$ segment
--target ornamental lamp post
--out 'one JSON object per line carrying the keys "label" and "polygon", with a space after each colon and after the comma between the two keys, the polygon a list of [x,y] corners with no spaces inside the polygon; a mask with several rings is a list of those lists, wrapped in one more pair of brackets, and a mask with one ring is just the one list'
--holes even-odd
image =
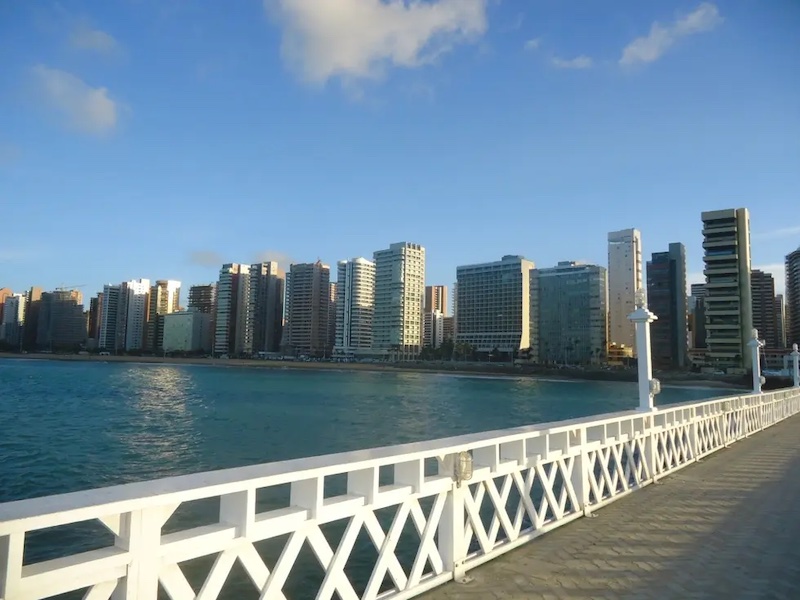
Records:
{"label": "ornamental lamp post", "polygon": [[660,380],[652,378],[652,367],[650,339],[650,324],[659,318],[647,308],[646,291],[640,287],[635,293],[636,310],[628,315],[628,319],[634,323],[635,328],[638,374],[639,406],[638,410],[648,412],[656,410],[654,403],[654,396],[661,392]]}

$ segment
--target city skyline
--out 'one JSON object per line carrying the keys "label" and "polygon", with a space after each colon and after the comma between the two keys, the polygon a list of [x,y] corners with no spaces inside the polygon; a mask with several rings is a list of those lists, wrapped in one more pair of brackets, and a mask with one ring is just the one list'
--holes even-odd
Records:
{"label": "city skyline", "polygon": [[[365,255],[391,240],[414,239],[427,246],[429,284],[451,282],[458,264],[476,264],[507,254],[521,254],[546,267],[568,259],[605,265],[605,233],[634,226],[642,232],[644,257],[678,239],[687,246],[688,282],[697,282],[703,266],[697,213],[732,206],[752,207],[753,267],[774,274],[779,294],[784,290],[783,257],[800,243],[800,225],[785,209],[796,201],[800,175],[793,166],[800,151],[800,83],[794,73],[800,5],[785,2],[760,6],[740,0],[723,3],[674,1],[655,5],[628,0],[611,6],[568,7],[546,3],[533,6],[475,0],[453,2],[432,21],[418,18],[430,3],[408,4],[394,12],[375,0],[341,4],[355,19],[311,18],[296,0],[226,6],[144,2],[111,4],[85,1],[58,8],[15,2],[1,9],[0,44],[6,67],[0,75],[0,204],[9,223],[0,252],[3,284],[17,290],[34,284],[49,288],[82,284],[90,291],[129,277],[172,278],[189,283],[213,282],[218,265],[235,260],[247,264],[275,260],[282,266]],[[303,235],[291,227],[272,227],[263,238],[218,226],[222,206],[246,221],[304,223]],[[105,244],[99,261],[95,236],[142,224],[141,243]],[[376,38],[357,38],[350,55],[341,51],[353,34],[341,23],[366,22]],[[405,56],[386,42],[400,29],[414,42]],[[481,245],[463,243],[465,232],[480,231]]]}

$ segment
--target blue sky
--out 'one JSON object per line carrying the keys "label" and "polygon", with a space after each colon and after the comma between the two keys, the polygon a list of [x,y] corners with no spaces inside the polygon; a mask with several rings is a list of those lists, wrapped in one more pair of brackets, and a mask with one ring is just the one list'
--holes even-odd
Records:
{"label": "blue sky", "polygon": [[0,3],[0,284],[13,288],[83,284],[86,297],[106,283],[141,277],[181,279],[185,286],[215,280],[220,263],[271,258],[297,262],[365,256],[398,240],[414,241],[427,247],[427,283],[453,283],[456,265],[495,260],[504,254],[523,254],[543,267],[574,258],[606,264],[606,232],[629,227],[641,229],[646,257],[675,241],[685,242],[693,281],[702,269],[700,211],[745,206],[751,210],[754,265],[773,270],[783,288],[783,256],[800,245],[800,4],[795,0],[702,2],[449,0],[389,4],[375,0],[246,0],[221,3],[192,0],[57,1]]}

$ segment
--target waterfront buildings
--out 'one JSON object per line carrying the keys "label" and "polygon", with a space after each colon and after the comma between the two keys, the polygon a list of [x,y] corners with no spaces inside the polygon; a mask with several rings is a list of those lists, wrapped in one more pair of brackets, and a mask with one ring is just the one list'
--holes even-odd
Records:
{"label": "waterfront buildings", "polygon": [[422,319],[425,288],[425,248],[418,244],[406,242],[391,243],[390,248],[374,252],[375,272],[375,295],[373,325],[373,351],[396,360],[406,360],[415,358],[420,352],[422,345]]}
{"label": "waterfront buildings", "polygon": [[42,287],[34,286],[26,293],[25,308],[25,320],[23,330],[23,336],[22,347],[26,350],[35,350],[37,347],[38,325],[39,315],[43,291]]}
{"label": "waterfront buildings", "polygon": [[331,355],[332,347],[329,338],[330,288],[330,269],[320,261],[313,263],[291,264],[287,292],[286,335],[284,337],[284,351],[299,356],[323,357]]}
{"label": "waterfront buildings", "polygon": [[99,293],[90,299],[90,304],[87,328],[87,343],[92,345],[92,349],[96,349],[99,334],[101,313],[102,309],[102,293]]}
{"label": "waterfront buildings", "polygon": [[334,353],[339,356],[355,358],[371,354],[375,295],[375,263],[362,257],[337,262],[336,333],[335,338]]}
{"label": "waterfront buildings", "polygon": [[162,318],[163,324],[163,353],[193,353],[205,351],[203,344],[209,337],[208,331],[211,315],[193,308],[183,311],[177,311],[165,314]]}
{"label": "waterfront buildings", "polygon": [[330,282],[329,287],[329,297],[328,328],[328,337],[326,354],[329,355],[333,353],[336,338],[337,316],[337,295],[338,283],[334,282]]}
{"label": "waterfront buildings", "polygon": [[121,294],[121,286],[108,284],[104,286],[102,294],[102,303],[100,312],[97,347],[100,351],[116,352],[118,348],[117,341],[117,324],[119,312],[119,306]]}
{"label": "waterfront buildings", "polygon": [[788,254],[785,259],[786,285],[785,293],[787,322],[786,327],[786,343],[790,348],[793,343],[800,343],[800,248]]}
{"label": "waterfront buildings", "polygon": [[531,272],[535,267],[534,262],[517,255],[505,255],[499,261],[457,267],[457,321],[456,342],[470,345],[479,353],[499,352],[510,355],[532,347],[532,339],[536,338],[535,323],[531,316]]}
{"label": "waterfront buildings", "polygon": [[149,313],[150,291],[150,280],[146,279],[129,280],[122,284],[121,307],[118,318],[124,313],[124,348],[125,352],[136,351],[146,350],[145,344],[146,326]]}
{"label": "waterfront buildings", "polygon": [[608,328],[609,343],[632,348],[635,355],[635,332],[633,323],[627,318],[636,308],[636,291],[643,288],[641,233],[636,229],[626,229],[608,233],[608,305],[609,309]]}
{"label": "waterfront buildings", "polygon": [[571,261],[563,261],[551,268],[535,269],[531,275],[531,312],[535,321],[538,335],[534,337],[531,358],[538,363],[587,364],[600,362],[605,358],[607,350],[607,270],[601,266]]}
{"label": "waterfront buildings", "polygon": [[216,310],[216,301],[217,283],[211,283],[209,284],[197,285],[189,287],[188,308],[209,316],[207,329],[204,332],[204,336],[201,342],[201,349],[206,352],[212,352],[213,350]]}
{"label": "waterfront buildings", "polygon": [[425,286],[425,292],[424,311],[425,313],[438,311],[444,316],[448,316],[448,301],[447,286],[443,285],[433,285],[431,286]]}
{"label": "waterfront buildings", "polygon": [[237,263],[226,263],[221,267],[217,287],[217,299],[215,320],[214,354],[218,356],[226,355],[231,356],[241,354],[244,349],[244,336],[247,319],[247,307],[249,296],[249,266]]}
{"label": "waterfront buildings", "polygon": [[4,296],[2,321],[0,321],[0,340],[6,346],[11,349],[19,349],[23,340],[23,329],[25,321],[27,299],[25,294],[19,293]]}
{"label": "waterfront buildings", "polygon": [[249,269],[249,294],[243,352],[248,355],[262,353],[275,353],[279,351],[283,332],[283,319],[285,286],[285,275],[276,262],[270,261],[252,264]]}
{"label": "waterfront buildings", "polygon": [[443,335],[443,340],[455,341],[455,316],[444,316],[442,325]]}
{"label": "waterfront buildings", "polygon": [[760,339],[764,340],[766,347],[772,349],[783,347],[781,337],[778,333],[778,317],[776,310],[775,286],[773,276],[760,270],[753,269],[751,273],[751,287],[753,327],[758,330]]}
{"label": "waterfront buildings", "polygon": [[[13,295],[12,289],[5,287],[2,288],[0,288],[0,324],[4,323],[3,322],[3,318],[4,308],[5,299]],[[2,327],[0,327],[0,340],[2,340]]]}
{"label": "waterfront buildings", "polygon": [[157,280],[150,290],[150,294],[146,330],[145,348],[151,352],[160,352],[163,348],[163,316],[180,310],[180,294],[181,282],[173,280]]}
{"label": "waterfront buildings", "polygon": [[39,317],[37,328],[37,348],[45,350],[78,350],[86,341],[87,334],[86,319],[83,308],[83,299],[80,291],[59,289],[51,292],[42,293]]}
{"label": "waterfront buildings", "polygon": [[423,346],[430,348],[439,348],[442,344],[444,340],[444,316],[440,311],[436,310],[431,312],[425,312],[423,319]]}
{"label": "waterfront buildings", "polygon": [[680,243],[671,243],[667,252],[652,253],[652,260],[647,262],[647,292],[648,308],[659,318],[651,324],[652,363],[655,367],[681,369],[688,365],[688,313],[686,293],[686,254],[684,245]]}
{"label": "waterfront buildings", "polygon": [[752,323],[751,269],[750,250],[749,217],[747,209],[741,208],[703,212],[701,216],[703,224],[703,245],[707,294],[705,300],[706,333],[707,347],[706,359],[709,364],[721,369],[750,369],[750,353],[746,345],[751,337]]}

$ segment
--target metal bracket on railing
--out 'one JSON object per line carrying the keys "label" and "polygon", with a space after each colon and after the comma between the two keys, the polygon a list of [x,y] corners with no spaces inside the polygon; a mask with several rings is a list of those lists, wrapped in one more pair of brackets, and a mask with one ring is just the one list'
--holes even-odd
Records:
{"label": "metal bracket on railing", "polygon": [[473,475],[473,459],[471,453],[467,451],[462,451],[456,455],[454,463],[454,478],[458,487],[460,487],[462,481],[469,481]]}

